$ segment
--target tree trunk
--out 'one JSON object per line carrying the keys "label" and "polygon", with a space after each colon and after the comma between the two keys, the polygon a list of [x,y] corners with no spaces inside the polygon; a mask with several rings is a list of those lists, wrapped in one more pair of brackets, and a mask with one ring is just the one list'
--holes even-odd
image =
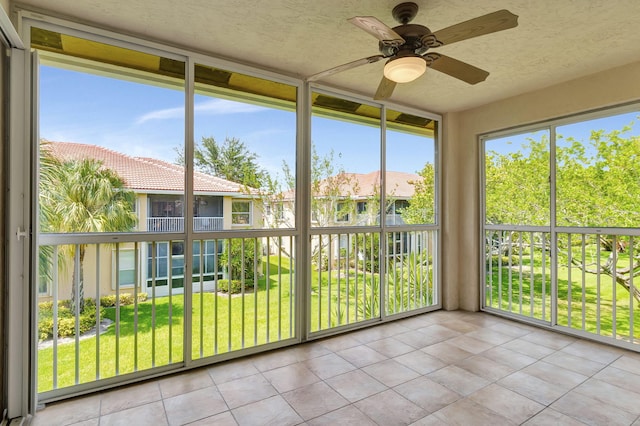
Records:
{"label": "tree trunk", "polygon": [[576,260],[572,258],[572,264],[573,264],[585,272],[593,274],[603,274],[611,277],[615,277],[615,281],[629,292],[640,305],[640,286],[634,284],[633,290],[631,284],[631,278],[636,275],[635,271],[640,268],[640,263],[634,263],[630,268],[626,268],[619,270],[616,268],[613,262],[613,252],[609,257],[604,265],[597,263],[597,270],[591,270],[585,267]]}
{"label": "tree trunk", "polygon": [[[76,269],[74,264],[72,279],[72,285],[71,304],[71,308],[74,312],[82,312],[84,308],[84,300],[83,277],[83,263],[85,255],[86,249],[85,245],[79,245],[79,265],[78,269],[79,273],[79,277],[76,277]],[[76,289],[76,285],[78,285],[78,289]],[[76,311],[76,307],[79,309]]]}

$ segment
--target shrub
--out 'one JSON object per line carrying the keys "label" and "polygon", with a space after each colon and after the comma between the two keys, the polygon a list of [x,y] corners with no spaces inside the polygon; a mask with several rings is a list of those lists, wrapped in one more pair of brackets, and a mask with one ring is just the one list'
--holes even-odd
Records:
{"label": "shrub", "polygon": [[[356,238],[353,238],[351,244],[351,251],[357,251],[358,263],[368,271],[371,271],[375,273],[379,273],[380,238],[379,234],[374,233],[372,234],[367,233],[365,234],[357,234]],[[388,242],[391,244],[394,242],[390,241]]]}
{"label": "shrub", "polygon": [[[241,239],[237,238],[233,238],[226,245],[225,250],[220,257],[220,265],[225,273],[229,273],[229,266],[231,266],[231,275],[229,278],[233,280],[240,280],[244,278],[247,281],[253,281],[254,274],[258,272],[254,270],[255,266],[254,261],[255,259],[259,270],[261,263],[261,248],[259,242],[256,248],[256,242],[250,238],[244,239],[244,247]],[[254,256],[257,251],[258,259]]]}
{"label": "shrub", "polygon": [[[242,290],[242,281],[238,280],[231,280],[231,287],[229,290],[229,280],[225,279],[222,279],[217,281],[217,289],[220,291],[229,293],[234,294],[239,294]],[[253,281],[246,280],[244,286],[245,291],[248,290],[253,289],[253,285],[254,285]]]}
{"label": "shrub", "polygon": [[[70,337],[75,336],[75,328],[76,324],[74,312],[70,308],[70,300],[58,301],[57,325],[58,329],[58,337]],[[53,328],[54,324],[53,311],[53,302],[39,302],[38,331],[40,340],[45,340],[53,337]],[[79,317],[79,330],[81,334],[91,330],[96,324],[96,312],[94,299],[86,299],[84,308]],[[99,313],[101,321],[104,314],[102,307]]]}
{"label": "shrub", "polygon": [[[116,306],[116,295],[111,294],[100,298],[100,306],[107,308]],[[134,303],[134,296],[130,293],[120,293],[120,306],[130,305]],[[146,301],[148,297],[148,293],[138,293],[137,298],[138,302],[142,302]]]}
{"label": "shrub", "polygon": [[126,305],[130,305],[134,303],[134,299],[131,293],[123,293],[121,294],[120,295],[120,304],[121,306]]}
{"label": "shrub", "polygon": [[100,304],[101,306],[106,308],[108,307],[112,307],[116,305],[116,296],[114,295],[107,295],[109,296],[104,296],[100,298]]}

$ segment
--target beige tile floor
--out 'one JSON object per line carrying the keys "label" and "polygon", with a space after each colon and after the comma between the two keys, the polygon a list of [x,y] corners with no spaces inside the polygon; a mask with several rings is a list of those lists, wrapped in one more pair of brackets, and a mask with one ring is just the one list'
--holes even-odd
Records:
{"label": "beige tile floor", "polygon": [[50,405],[39,411],[32,420],[33,425],[259,425],[503,425],[640,425],[640,354],[555,333],[481,313],[439,311],[294,347],[246,358]]}

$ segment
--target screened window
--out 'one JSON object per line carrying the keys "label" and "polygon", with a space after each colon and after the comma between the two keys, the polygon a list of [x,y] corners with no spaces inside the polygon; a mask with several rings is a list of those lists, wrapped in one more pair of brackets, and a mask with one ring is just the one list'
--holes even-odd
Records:
{"label": "screened window", "polygon": [[436,150],[435,137],[437,133],[437,122],[428,118],[393,110],[387,110],[386,153],[387,170],[386,175],[386,225],[423,224],[433,224],[435,220],[436,194],[436,181],[435,154]]}
{"label": "screened window", "polygon": [[[39,187],[40,233],[81,233],[126,232],[149,229],[159,231],[178,230],[177,222],[163,221],[144,223],[145,219],[153,217],[183,217],[184,168],[174,165],[175,153],[174,148],[184,140],[184,120],[176,119],[175,113],[167,113],[184,104],[184,85],[185,63],[181,61],[38,28],[31,28],[32,47],[37,50],[40,58],[39,75]],[[142,192],[152,195],[152,201],[145,216],[136,210],[136,202]]]}
{"label": "screened window", "polygon": [[638,114],[634,112],[561,126],[556,128],[556,221],[559,226],[623,227],[637,227],[640,222],[640,128],[636,123]]}
{"label": "screened window", "polygon": [[[202,64],[195,64],[194,128],[194,186],[196,191],[205,189],[215,177],[228,196],[233,199],[230,218],[225,218],[224,222],[240,229],[295,228],[296,136],[296,112],[297,88],[291,85]],[[278,216],[266,211],[275,203],[285,202],[284,206],[288,211],[286,215]],[[253,199],[249,201],[237,200],[238,198]],[[196,231],[207,231],[212,229],[196,229]]]}
{"label": "screened window", "polygon": [[[312,118],[311,197],[311,208],[312,226],[317,227],[329,227],[338,224],[356,224],[353,216],[357,211],[356,201],[367,202],[370,211],[379,211],[381,185],[380,172],[381,164],[380,141],[381,110],[377,107],[314,92],[312,96],[313,100]],[[358,219],[358,226],[378,226],[377,217],[373,214],[366,217],[362,214]]]}
{"label": "screened window", "polygon": [[549,130],[541,130],[535,132],[519,134],[487,140],[485,144],[485,215],[487,224],[535,225],[540,226],[549,225],[550,219],[550,195]]}

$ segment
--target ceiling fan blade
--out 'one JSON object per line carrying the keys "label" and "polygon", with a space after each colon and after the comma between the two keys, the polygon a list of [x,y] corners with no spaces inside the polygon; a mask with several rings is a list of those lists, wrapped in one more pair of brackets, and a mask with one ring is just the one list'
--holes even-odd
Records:
{"label": "ceiling fan blade", "polygon": [[383,76],[383,77],[380,83],[374,96],[374,100],[381,100],[388,99],[392,94],[395,88],[397,83]]}
{"label": "ceiling fan blade", "polygon": [[405,40],[393,30],[385,24],[373,16],[357,16],[347,20],[349,22],[358,27],[377,38],[381,42],[386,45],[398,46],[405,43]]}
{"label": "ceiling fan blade", "polygon": [[513,14],[505,9],[456,24],[432,33],[441,44],[448,45],[460,41],[512,28],[518,26],[518,16]]}
{"label": "ceiling fan blade", "polygon": [[[429,53],[428,55],[427,62],[429,67],[470,84],[476,84],[485,80],[490,73],[467,63],[458,60],[441,54]],[[431,63],[430,60],[434,60]]]}
{"label": "ceiling fan blade", "polygon": [[385,57],[382,55],[376,55],[364,58],[354,61],[337,66],[310,76],[305,80],[308,82],[312,82],[336,73],[340,72],[363,65],[377,62]]}

